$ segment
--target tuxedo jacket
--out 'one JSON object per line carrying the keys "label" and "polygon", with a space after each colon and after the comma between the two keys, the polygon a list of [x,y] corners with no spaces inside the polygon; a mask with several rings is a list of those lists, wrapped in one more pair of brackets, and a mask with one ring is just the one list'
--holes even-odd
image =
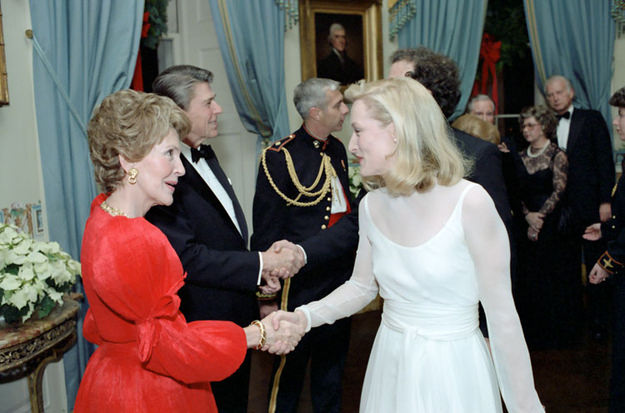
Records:
{"label": "tuxedo jacket", "polygon": [[473,161],[473,168],[467,179],[473,182],[480,184],[486,190],[493,200],[496,208],[502,220],[506,226],[510,235],[511,223],[512,219],[510,206],[503,175],[503,170],[501,157],[501,153],[495,145],[475,137],[452,127],[453,133],[453,137],[464,156]]}
{"label": "tuxedo jacket", "polygon": [[[247,226],[237,199],[231,185],[215,159],[218,171],[213,170],[231,198],[237,214],[237,220],[243,234],[239,232],[221,203],[196,170],[182,154],[181,159],[186,172],[179,180],[174,193],[174,200],[171,206],[160,206],[152,208],[145,217],[163,231],[178,254],[186,274],[185,284],[179,292],[181,300],[181,310],[188,321],[201,320],[225,320],[232,321],[243,327],[258,317],[258,306],[255,294],[257,287],[260,262],[258,252],[249,252],[247,248]],[[207,162],[203,158],[198,162]]]}
{"label": "tuxedo jacket", "polygon": [[[285,159],[285,148],[293,161],[293,165],[301,184],[307,187],[313,184],[318,174],[323,153],[329,156],[351,207],[351,213],[343,216],[332,227],[328,226],[331,210],[332,194],[327,194],[318,204],[311,206],[303,206],[287,205],[286,201],[277,194],[268,179],[261,162],[258,175],[253,207],[253,234],[251,238],[251,248],[263,250],[269,247],[274,241],[285,239],[301,245],[307,253],[307,263],[291,280],[287,306],[290,311],[300,305],[322,298],[344,282],[351,276],[358,240],[358,203],[350,199],[347,157],[344,145],[333,136],[329,136],[326,144],[309,135],[303,127],[290,136],[278,141],[264,152],[267,168],[276,187],[287,196],[292,199],[297,197],[298,192],[290,176]],[[310,201],[315,198],[302,197],[300,201]]]}
{"label": "tuxedo jacket", "polygon": [[599,221],[599,205],[611,201],[611,192],[615,182],[615,172],[612,154],[612,147],[608,130],[602,115],[597,111],[574,108],[571,119],[566,151],[569,165],[566,190],[566,199],[579,231],[583,232],[586,226]]}

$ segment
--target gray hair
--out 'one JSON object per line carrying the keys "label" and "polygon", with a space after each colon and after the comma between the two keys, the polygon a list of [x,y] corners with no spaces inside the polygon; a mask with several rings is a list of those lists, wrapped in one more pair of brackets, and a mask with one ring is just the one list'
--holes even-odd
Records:
{"label": "gray hair", "polygon": [[321,109],[325,109],[327,104],[327,98],[326,93],[329,91],[339,90],[340,83],[333,80],[322,78],[311,78],[301,83],[295,88],[293,101],[299,114],[304,120],[308,118],[309,114],[311,108],[316,107]]}
{"label": "gray hair", "polygon": [[491,103],[494,112],[495,108],[495,104],[493,100],[487,95],[483,94],[478,94],[470,100],[467,106],[467,112],[470,113],[473,109],[474,102],[475,103],[483,101],[487,101]]}
{"label": "gray hair", "polygon": [[190,65],[176,65],[166,69],[157,76],[152,84],[153,92],[160,95],[170,97],[181,109],[186,110],[193,96],[195,85],[202,82],[211,83],[213,79],[213,75],[211,71]]}
{"label": "gray hair", "polygon": [[545,83],[545,93],[547,93],[546,90],[547,86],[551,83],[556,80],[560,80],[564,82],[566,87],[569,92],[573,91],[573,89],[569,79],[561,75],[554,75],[550,77],[549,77]]}
{"label": "gray hair", "polygon": [[336,23],[331,24],[329,28],[328,42],[329,41],[330,41],[334,32],[338,30],[343,30],[345,33],[346,31],[343,25],[339,23],[335,22]]}

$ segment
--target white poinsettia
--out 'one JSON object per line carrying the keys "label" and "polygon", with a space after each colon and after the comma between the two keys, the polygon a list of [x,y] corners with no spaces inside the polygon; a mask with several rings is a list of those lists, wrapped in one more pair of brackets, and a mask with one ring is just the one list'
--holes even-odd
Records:
{"label": "white poinsettia", "polygon": [[27,263],[36,264],[44,263],[48,261],[48,259],[45,255],[38,251],[32,251],[27,255],[26,260]]}
{"label": "white poinsettia", "polygon": [[9,226],[7,226],[7,227],[4,231],[0,232],[0,244],[9,244],[11,243],[13,238],[17,236],[17,231],[13,228]]}
{"label": "white poinsettia", "polygon": [[350,163],[348,172],[349,182],[349,187],[350,191],[354,197],[358,195],[359,192],[362,187],[362,179],[360,173],[360,169],[359,165],[351,165]]}
{"label": "white poinsettia", "polygon": [[16,275],[6,273],[1,275],[0,277],[1,279],[0,284],[0,288],[6,291],[12,291],[16,290],[20,287],[22,283]]}
{"label": "white poinsettia", "polygon": [[60,248],[60,245],[56,242],[48,242],[44,243],[40,243],[36,246],[40,251],[46,254],[57,254],[62,252]]}
{"label": "white poinsettia", "polygon": [[24,264],[26,260],[26,256],[18,251],[12,250],[14,249],[9,249],[7,253],[5,266],[6,265],[7,266],[14,264],[12,265],[20,265]]}
{"label": "white poinsettia", "polygon": [[26,263],[20,267],[18,273],[18,278],[19,278],[24,281],[29,281],[31,280],[35,277],[35,273],[32,264],[28,263]]}
{"label": "white poinsettia", "polygon": [[62,251],[58,243],[34,241],[28,235],[21,232],[15,227],[8,225],[0,225],[0,315],[5,317],[8,322],[25,321],[33,315],[34,311],[38,311],[40,317],[47,315],[54,305],[63,303],[63,294],[69,290],[76,280],[76,275],[80,275],[80,263],[72,259],[70,255]]}

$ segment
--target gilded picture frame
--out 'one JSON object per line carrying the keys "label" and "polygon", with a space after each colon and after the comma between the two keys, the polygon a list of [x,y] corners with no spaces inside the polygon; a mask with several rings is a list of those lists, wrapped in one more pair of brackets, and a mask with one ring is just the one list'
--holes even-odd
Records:
{"label": "gilded picture frame", "polygon": [[318,76],[318,64],[331,50],[328,44],[329,26],[333,23],[339,23],[344,26],[347,37],[347,55],[361,66],[364,77],[367,81],[376,80],[383,77],[382,22],[382,0],[341,0],[337,1],[317,0],[300,0],[299,5],[300,27],[301,71],[302,81]]}
{"label": "gilded picture frame", "polygon": [[2,15],[2,11],[0,7],[0,106],[7,105],[9,104],[8,82],[6,61],[5,48],[4,38],[3,34]]}

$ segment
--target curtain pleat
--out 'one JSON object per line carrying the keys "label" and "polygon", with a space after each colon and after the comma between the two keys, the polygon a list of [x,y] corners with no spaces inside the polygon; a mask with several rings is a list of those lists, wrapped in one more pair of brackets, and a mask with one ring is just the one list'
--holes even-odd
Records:
{"label": "curtain pleat", "polygon": [[451,119],[463,113],[471,93],[479,59],[479,53],[488,0],[441,0],[437,1],[423,0],[415,0],[416,6],[416,12],[411,18],[398,32],[398,42],[399,48],[412,48],[424,46],[438,53],[444,54],[454,60],[460,68],[461,90],[462,96]]}
{"label": "curtain pleat", "polygon": [[611,82],[613,71],[613,58],[615,27],[611,14],[612,0],[589,1],[585,0],[524,0],[524,6],[528,31],[533,57],[536,75],[536,81],[540,90],[544,90],[546,79],[554,75],[561,75],[569,79],[575,91],[575,103],[582,108],[599,110],[609,125],[611,121],[611,114],[608,102],[610,96]]}
{"label": "curtain pleat", "polygon": [[230,86],[241,121],[247,130],[259,136],[259,142],[266,144],[286,136],[289,132],[288,117],[284,87],[284,31],[285,11],[274,1],[268,0],[244,2],[240,1],[210,0],[210,4],[216,31]]}
{"label": "curtain pleat", "polygon": [[[31,20],[34,37],[33,64],[36,114],[42,165],[46,211],[48,219],[50,239],[58,242],[72,257],[79,259],[82,236],[91,203],[97,192],[90,160],[85,127],[95,106],[106,96],[115,91],[128,87],[132,78],[140,39],[144,1],[120,0],[85,0],[43,1],[30,0]],[[78,327],[79,340],[77,345],[65,355],[64,360],[68,406],[68,411],[72,411],[79,382],[93,347],[82,338],[82,318],[88,306],[85,300],[82,306]]]}

